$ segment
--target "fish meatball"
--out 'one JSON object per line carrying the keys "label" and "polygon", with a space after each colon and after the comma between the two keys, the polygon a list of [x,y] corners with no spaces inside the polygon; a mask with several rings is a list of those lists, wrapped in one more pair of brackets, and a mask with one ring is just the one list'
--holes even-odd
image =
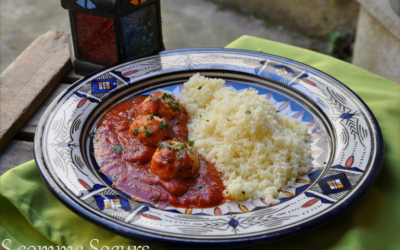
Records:
{"label": "fish meatball", "polygon": [[162,179],[168,181],[173,179],[182,178],[189,178],[194,176],[198,172],[199,168],[199,161],[198,156],[194,149],[185,143],[168,140],[169,141],[162,141],[159,145],[157,149],[152,158],[150,169],[151,172],[157,175]]}
{"label": "fish meatball", "polygon": [[129,132],[131,136],[139,139],[144,145],[156,147],[158,143],[166,138],[168,134],[167,124],[165,119],[156,116],[152,114],[150,115],[140,115],[136,117],[135,121],[131,124]]}
{"label": "fish meatball", "polygon": [[143,115],[148,114],[152,114],[169,119],[178,115],[184,110],[184,107],[177,101],[173,95],[161,91],[157,91],[148,96],[137,108],[136,112]]}

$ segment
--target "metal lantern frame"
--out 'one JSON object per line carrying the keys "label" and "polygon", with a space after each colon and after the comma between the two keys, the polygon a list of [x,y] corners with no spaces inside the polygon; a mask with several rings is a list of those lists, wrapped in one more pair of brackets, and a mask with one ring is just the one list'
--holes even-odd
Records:
{"label": "metal lantern frame", "polygon": [[[69,14],[71,29],[71,39],[70,50],[74,68],[76,74],[82,75],[86,75],[107,66],[132,58],[155,54],[165,49],[163,43],[160,4],[160,0],[61,0],[62,7],[68,10]],[[104,18],[112,20],[116,54],[116,61],[111,60],[110,64],[93,60],[84,56],[79,46],[78,35],[78,31],[77,15],[81,14],[85,16],[90,16],[94,18]],[[156,22],[155,37],[158,41],[156,43],[156,48],[146,53],[129,54],[126,42],[128,38],[126,33],[129,31],[123,24],[123,19],[134,13],[138,13],[152,7],[155,8],[155,16],[156,20],[151,20]],[[135,28],[141,28],[140,26]],[[151,41],[154,43],[154,39]]]}

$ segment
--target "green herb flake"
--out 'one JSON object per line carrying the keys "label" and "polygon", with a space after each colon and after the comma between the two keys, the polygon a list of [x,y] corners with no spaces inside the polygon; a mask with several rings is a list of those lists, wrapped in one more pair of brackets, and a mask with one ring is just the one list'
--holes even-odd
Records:
{"label": "green herb flake", "polygon": [[163,130],[166,125],[167,124],[163,121],[162,120],[159,126],[159,129],[162,130]]}
{"label": "green herb flake", "polygon": [[150,116],[150,120],[152,120],[154,118],[154,114],[152,113]]}
{"label": "green herb flake", "polygon": [[181,109],[178,103],[175,103],[175,106],[173,107],[172,108],[173,111],[180,111]]}
{"label": "green herb flake", "polygon": [[152,198],[154,199],[151,201],[156,202],[160,199],[158,197],[154,197],[156,198]]}
{"label": "green herb flake", "polygon": [[153,131],[152,131],[145,129],[146,136],[149,136],[153,135]]}
{"label": "green herb flake", "polygon": [[164,100],[169,97],[170,97],[169,94],[165,93],[164,93],[161,98]]}
{"label": "green herb flake", "polygon": [[88,134],[89,139],[90,138],[93,138],[95,134],[96,133],[92,132]]}
{"label": "green herb flake", "polygon": [[195,100],[195,103],[198,104],[197,100]]}
{"label": "green herb flake", "polygon": [[113,152],[117,154],[121,154],[123,151],[123,149],[121,145],[117,144],[116,144],[113,149]]}
{"label": "green herb flake", "polygon": [[150,101],[154,101],[160,96],[157,95],[153,95],[155,96],[151,96]]}
{"label": "green herb flake", "polygon": [[207,122],[209,122],[208,118],[206,121]]}
{"label": "green herb flake", "polygon": [[227,119],[227,121],[232,121],[229,119]]}
{"label": "green herb flake", "polygon": [[159,147],[158,147],[160,151],[165,147],[165,142],[161,142],[159,145]]}
{"label": "green herb flake", "polygon": [[136,136],[139,132],[140,128],[138,127],[137,126],[134,130],[133,134]]}
{"label": "green herb flake", "polygon": [[189,143],[190,146],[194,146],[195,142],[195,141],[190,140]]}
{"label": "green herb flake", "polygon": [[189,140],[188,136],[185,136],[184,138],[187,142]]}
{"label": "green herb flake", "polygon": [[118,176],[116,175],[112,175],[112,178],[114,181],[118,179]]}
{"label": "green herb flake", "polygon": [[203,86],[199,86],[198,89],[199,90],[201,90]]}
{"label": "green herb flake", "polygon": [[245,114],[249,115],[250,113],[251,115],[251,111],[246,111]]}

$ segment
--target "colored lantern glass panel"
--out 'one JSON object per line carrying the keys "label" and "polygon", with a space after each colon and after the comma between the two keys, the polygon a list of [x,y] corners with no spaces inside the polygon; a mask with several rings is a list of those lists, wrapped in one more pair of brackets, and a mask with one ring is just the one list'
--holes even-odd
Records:
{"label": "colored lantern glass panel", "polygon": [[77,41],[78,59],[85,59],[97,63],[108,65],[118,61],[114,27],[114,23],[112,19],[96,16],[88,15],[80,13],[75,13],[75,20]]}
{"label": "colored lantern glass panel", "polygon": [[156,6],[153,4],[143,7],[139,10],[128,15],[122,18],[122,25],[124,38],[125,52],[127,58],[131,57],[144,55],[153,53],[160,50],[159,24],[158,19]]}
{"label": "colored lantern glass panel", "polygon": [[[139,4],[139,0],[131,0],[130,3],[134,5],[138,5]],[[140,0],[141,5],[142,4],[148,1],[146,0]]]}

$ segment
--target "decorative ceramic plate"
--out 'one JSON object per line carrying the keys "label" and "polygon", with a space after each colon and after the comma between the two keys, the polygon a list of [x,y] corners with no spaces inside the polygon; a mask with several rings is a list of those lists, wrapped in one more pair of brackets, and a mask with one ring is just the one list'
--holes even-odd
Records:
{"label": "decorative ceramic plate", "polygon": [[[128,237],[174,243],[197,243],[229,246],[257,241],[270,241],[300,233],[331,219],[359,199],[372,184],[381,168],[383,145],[380,129],[371,111],[356,95],[341,83],[329,76],[306,65],[287,59],[266,54],[230,49],[191,49],[163,52],[158,55],[139,59],[114,66],[76,82],[52,103],[41,120],[35,138],[35,155],[38,167],[49,187],[60,200],[79,215],[101,226]],[[112,105],[133,96],[146,95],[159,89],[179,97],[184,83],[197,71],[206,76],[223,78],[232,89],[239,91],[250,87],[256,89],[273,103],[279,113],[294,118],[308,126],[313,159],[313,170],[308,174],[297,179],[295,185],[279,192],[280,203],[273,206],[260,199],[255,199],[244,202],[228,202],[216,207],[202,209],[196,208],[178,208],[134,199],[113,188],[109,180],[100,174],[95,159],[91,156],[93,151],[91,135],[104,111]]]}

